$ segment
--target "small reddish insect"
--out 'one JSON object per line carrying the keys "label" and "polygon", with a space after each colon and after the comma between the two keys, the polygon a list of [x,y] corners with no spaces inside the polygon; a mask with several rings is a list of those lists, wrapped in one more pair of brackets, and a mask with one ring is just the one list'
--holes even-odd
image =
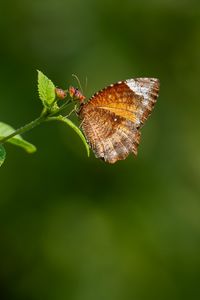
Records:
{"label": "small reddish insect", "polygon": [[64,90],[60,88],[55,88],[55,92],[57,97],[62,100],[64,100],[66,98],[67,94],[68,93]]}
{"label": "small reddish insect", "polygon": [[[96,93],[87,103],[82,103],[78,114],[81,120],[81,127],[90,146],[94,152],[96,157],[101,159],[109,163],[114,163],[119,160],[123,160],[131,153],[137,154],[141,134],[140,129],[150,115],[158,96],[159,88],[159,80],[155,78],[138,78],[134,79],[130,79],[113,84]],[[73,90],[74,95],[77,93]],[[77,96],[80,100],[80,95]]]}

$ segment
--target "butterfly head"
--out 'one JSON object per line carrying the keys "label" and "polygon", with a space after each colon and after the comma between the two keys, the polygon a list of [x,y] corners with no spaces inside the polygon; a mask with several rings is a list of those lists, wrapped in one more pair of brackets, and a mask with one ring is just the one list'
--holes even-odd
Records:
{"label": "butterfly head", "polygon": [[81,105],[84,101],[86,97],[81,93],[79,89],[75,88],[72,86],[70,86],[69,89],[69,93],[70,97],[74,100],[79,101],[79,102]]}

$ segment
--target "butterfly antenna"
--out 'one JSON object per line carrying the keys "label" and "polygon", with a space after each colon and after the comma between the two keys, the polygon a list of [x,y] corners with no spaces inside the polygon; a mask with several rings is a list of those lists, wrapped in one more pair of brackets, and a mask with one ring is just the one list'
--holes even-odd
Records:
{"label": "butterfly antenna", "polygon": [[85,82],[85,92],[84,90],[85,94],[87,94],[87,93],[88,79],[86,75]]}
{"label": "butterfly antenna", "polygon": [[82,93],[83,93],[82,85],[81,84],[79,79],[77,75],[73,74],[72,75],[77,81],[79,87]]}

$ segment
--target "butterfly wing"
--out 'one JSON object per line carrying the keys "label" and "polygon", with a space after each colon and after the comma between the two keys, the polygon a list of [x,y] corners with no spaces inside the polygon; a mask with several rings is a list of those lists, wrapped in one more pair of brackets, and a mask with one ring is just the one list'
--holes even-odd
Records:
{"label": "butterfly wing", "polygon": [[147,78],[139,78],[137,79],[132,79],[117,83],[108,87],[97,93],[81,108],[79,115],[82,120],[81,126],[88,142],[95,153],[96,157],[101,158],[107,162],[114,163],[118,160],[125,159],[132,151],[136,156],[140,138],[140,128],[148,117],[152,110],[158,96],[159,84],[157,79]]}

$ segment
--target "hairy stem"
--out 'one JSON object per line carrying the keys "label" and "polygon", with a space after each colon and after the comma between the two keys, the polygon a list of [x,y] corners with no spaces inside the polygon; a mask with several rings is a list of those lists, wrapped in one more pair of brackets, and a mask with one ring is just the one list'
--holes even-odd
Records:
{"label": "hairy stem", "polygon": [[23,126],[16,130],[12,133],[5,137],[0,140],[0,144],[4,144],[6,142],[11,138],[19,134],[22,134],[30,130],[44,122],[48,120],[49,117],[56,115],[63,111],[68,105],[71,101],[72,100],[69,100],[61,106],[56,110],[52,112],[45,111],[41,114],[42,115],[29,123]]}

